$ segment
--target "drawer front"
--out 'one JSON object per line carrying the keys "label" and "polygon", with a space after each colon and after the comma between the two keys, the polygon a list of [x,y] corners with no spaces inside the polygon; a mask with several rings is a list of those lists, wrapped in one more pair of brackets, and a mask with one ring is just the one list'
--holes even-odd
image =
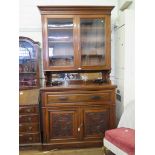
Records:
{"label": "drawer front", "polygon": [[27,123],[25,124],[24,122],[23,124],[19,124],[19,131],[20,133],[25,132],[29,133],[32,132],[38,132],[39,130],[39,125],[40,124],[36,123],[31,124],[33,123]]}
{"label": "drawer front", "polygon": [[29,143],[36,143],[40,142],[40,134],[39,133],[36,133],[32,134],[20,134],[19,137],[19,142],[20,144]]}
{"label": "drawer front", "polygon": [[38,113],[39,109],[38,110],[38,106],[30,107],[32,106],[27,106],[25,107],[19,107],[19,113],[22,114],[27,114]]}
{"label": "drawer front", "polygon": [[19,123],[35,123],[36,121],[36,124],[39,120],[39,118],[38,114],[34,114],[36,115],[20,115],[19,118]]}
{"label": "drawer front", "polygon": [[111,101],[111,94],[110,92],[106,92],[104,93],[100,93],[84,94],[63,94],[58,95],[46,94],[46,100],[45,104],[48,103],[46,104],[59,103],[75,102],[88,102],[103,101]]}

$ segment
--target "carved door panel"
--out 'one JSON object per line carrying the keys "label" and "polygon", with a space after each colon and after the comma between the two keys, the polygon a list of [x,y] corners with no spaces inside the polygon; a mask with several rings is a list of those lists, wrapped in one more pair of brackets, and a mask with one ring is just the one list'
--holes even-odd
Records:
{"label": "carved door panel", "polygon": [[46,120],[47,118],[46,125],[46,142],[58,142],[67,141],[65,140],[73,141],[78,139],[78,130],[77,132],[78,120],[77,118],[78,114],[78,110],[74,108],[69,108],[67,109],[63,108],[56,110],[57,109],[48,108],[48,110],[46,110]]}
{"label": "carved door panel", "polygon": [[84,123],[82,124],[84,124],[83,129],[83,136],[84,140],[91,139],[96,139],[97,137],[97,139],[101,138],[102,139],[104,135],[105,129],[106,131],[109,127],[110,122],[109,119],[110,121],[109,109],[101,106],[100,107],[94,108],[95,107],[90,107],[84,108],[83,113],[83,119]]}

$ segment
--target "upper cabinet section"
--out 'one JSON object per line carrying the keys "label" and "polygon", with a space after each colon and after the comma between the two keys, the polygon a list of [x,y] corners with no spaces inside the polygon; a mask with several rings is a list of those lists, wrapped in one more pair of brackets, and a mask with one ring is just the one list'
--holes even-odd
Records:
{"label": "upper cabinet section", "polygon": [[109,6],[103,7],[84,7],[76,6],[78,7],[72,6],[68,7],[48,6],[39,6],[40,11],[42,16],[43,40],[43,53],[44,71],[66,71],[89,70],[110,70],[111,68],[110,45],[111,28],[110,19],[111,11],[113,7]]}
{"label": "upper cabinet section", "polygon": [[25,37],[19,37],[19,86],[20,90],[25,89],[29,89],[38,88],[39,86],[39,76],[38,59],[38,51],[39,47],[38,42],[34,42],[32,39]]}

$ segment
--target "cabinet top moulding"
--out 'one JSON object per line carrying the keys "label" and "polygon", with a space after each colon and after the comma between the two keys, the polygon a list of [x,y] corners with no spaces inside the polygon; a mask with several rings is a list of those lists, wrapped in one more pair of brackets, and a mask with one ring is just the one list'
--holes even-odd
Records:
{"label": "cabinet top moulding", "polygon": [[74,15],[83,14],[103,14],[107,15],[105,14],[109,15],[111,14],[111,10],[115,7],[113,6],[38,6],[39,9],[42,15],[53,14],[57,14],[55,15],[62,14],[76,14]]}

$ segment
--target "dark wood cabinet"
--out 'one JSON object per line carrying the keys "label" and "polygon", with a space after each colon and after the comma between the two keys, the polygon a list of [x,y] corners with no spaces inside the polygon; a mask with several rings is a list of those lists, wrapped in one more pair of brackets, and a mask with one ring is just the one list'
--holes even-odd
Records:
{"label": "dark wood cabinet", "polygon": [[39,108],[38,104],[34,104],[32,105],[20,105],[19,110],[19,139],[20,149],[41,148],[41,143],[40,126],[40,121]]}
{"label": "dark wood cabinet", "polygon": [[39,76],[39,63],[38,59],[39,51],[39,42],[36,42],[31,39],[27,37],[20,36],[19,39],[19,86],[20,90],[29,89],[35,89],[40,87]]}
{"label": "dark wood cabinet", "polygon": [[39,89],[32,89],[32,88],[30,89],[20,90],[19,93],[19,146],[20,150],[25,149],[41,149],[41,139],[40,114],[38,99],[39,99]]}
{"label": "dark wood cabinet", "polygon": [[43,129],[43,149],[47,150],[50,149],[59,148],[82,147],[92,147],[104,145],[102,144],[104,133],[107,129],[114,128],[115,126],[115,86],[109,86],[106,88],[103,86],[89,87],[80,88],[78,89],[75,87],[61,89],[61,87],[49,88],[41,88],[42,102],[41,102]]}
{"label": "dark wood cabinet", "polygon": [[79,7],[75,6],[69,7],[61,7],[39,6],[40,11],[42,16],[43,29],[43,46],[44,54],[43,53],[44,60],[44,70],[62,71],[66,70],[104,70],[111,69],[110,58],[110,34],[111,36],[110,27],[110,17],[111,11],[113,7],[108,6],[106,7],[90,7],[92,6],[86,7]]}
{"label": "dark wood cabinet", "polygon": [[43,149],[48,150],[58,148],[94,147],[103,145],[103,140],[104,132],[108,129],[115,128],[115,92],[116,86],[112,84],[110,79],[111,63],[111,46],[110,42],[111,30],[110,18],[111,14],[112,6],[38,6],[41,13],[43,38],[43,58],[45,81],[44,86],[41,90],[41,105],[42,123]]}
{"label": "dark wood cabinet", "polygon": [[65,140],[65,141],[67,140],[74,141],[78,139],[77,127],[78,125],[78,112],[76,108],[74,106],[73,108],[69,107],[71,108],[61,108],[57,109],[53,108],[48,108],[44,110],[43,114],[46,118],[46,122],[44,122],[45,124],[44,123],[47,132],[45,133],[44,137],[44,141],[47,142],[51,143],[55,143],[59,142],[59,143]]}

